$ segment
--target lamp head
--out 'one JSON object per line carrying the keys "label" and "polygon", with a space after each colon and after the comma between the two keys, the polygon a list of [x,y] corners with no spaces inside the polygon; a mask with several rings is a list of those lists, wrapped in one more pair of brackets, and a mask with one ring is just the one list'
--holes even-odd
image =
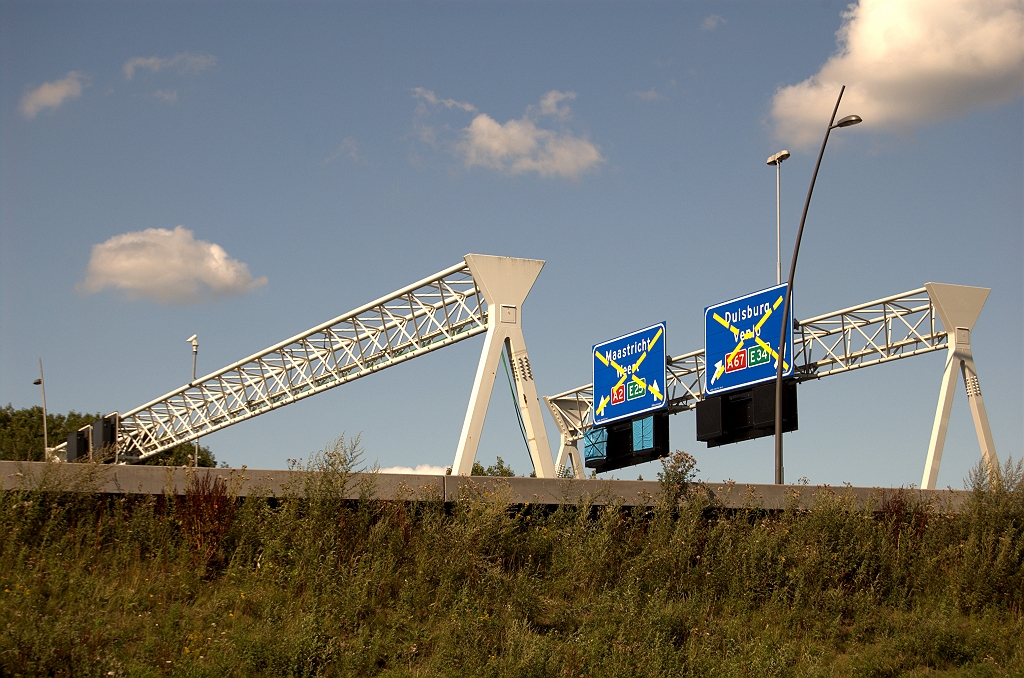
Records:
{"label": "lamp head", "polygon": [[848,115],[841,119],[832,126],[835,128],[839,128],[846,127],[858,124],[862,122],[862,118],[857,115]]}
{"label": "lamp head", "polygon": [[33,385],[40,385],[42,384],[42,380],[40,379],[36,379],[33,381]]}
{"label": "lamp head", "polygon": [[198,335],[194,334],[187,339],[185,340],[188,342],[195,342],[197,338],[197,336]]}
{"label": "lamp head", "polygon": [[789,158],[790,154],[788,150],[783,150],[769,157],[766,164],[772,166],[779,165],[783,161]]}

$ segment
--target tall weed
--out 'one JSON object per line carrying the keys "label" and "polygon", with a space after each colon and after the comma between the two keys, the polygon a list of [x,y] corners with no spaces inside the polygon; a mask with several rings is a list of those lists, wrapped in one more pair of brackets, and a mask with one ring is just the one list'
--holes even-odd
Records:
{"label": "tall weed", "polygon": [[230,486],[197,480],[183,497],[117,497],[59,491],[60,487],[0,494],[0,579],[5,632],[0,638],[0,672],[4,675],[90,675],[669,676],[878,676],[960,671],[965,675],[1020,675],[1023,671],[1021,603],[1024,518],[1020,464],[1007,464],[996,479],[977,477],[969,503],[955,514],[914,502],[909,492],[889,491],[878,504],[859,511],[840,491],[819,493],[811,509],[725,511],[689,480],[686,458],[666,469],[662,482],[672,486],[654,509],[582,504],[554,508],[512,505],[500,495],[466,492],[460,501],[387,502],[375,499],[373,479],[358,486],[359,440],[340,438],[293,468],[317,472],[283,497],[234,497]]}

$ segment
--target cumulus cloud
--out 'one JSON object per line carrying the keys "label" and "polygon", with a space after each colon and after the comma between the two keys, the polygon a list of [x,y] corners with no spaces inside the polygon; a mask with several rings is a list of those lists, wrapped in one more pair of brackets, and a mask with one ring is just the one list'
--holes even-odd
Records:
{"label": "cumulus cloud", "polygon": [[[417,119],[414,123],[414,131],[421,142],[437,148],[439,144],[438,137],[453,129],[447,125],[439,126],[427,124],[424,120],[432,108],[456,109],[470,113],[476,113],[469,125],[461,130],[459,140],[453,144],[454,151],[462,158],[467,167],[482,166],[513,174],[535,172],[544,177],[557,176],[576,180],[580,174],[594,169],[604,161],[598,146],[564,128],[564,124],[572,115],[568,102],[576,98],[576,92],[553,90],[547,92],[537,104],[528,106],[522,117],[501,123],[485,113],[480,113],[474,104],[439,97],[433,91],[418,87],[411,90],[415,99],[421,100],[417,107]],[[544,117],[557,119],[562,125],[562,130],[548,129],[539,125],[537,121]]]}
{"label": "cumulus cloud", "polygon": [[862,115],[865,125],[881,129],[897,130],[966,114],[970,111],[1011,101],[1024,91],[1024,7],[1019,0],[862,0],[843,14],[843,25],[837,33],[837,51],[815,75],[798,84],[778,89],[773,98],[772,113],[778,138],[793,145],[807,147],[818,142],[841,85],[847,85],[841,111]]}
{"label": "cumulus cloud", "polygon": [[[584,172],[592,170],[604,161],[598,146],[584,138],[578,137],[566,130],[556,131],[539,127],[528,111],[522,118],[510,120],[502,124],[486,114],[479,113],[463,131],[462,139],[457,148],[464,158],[466,166],[483,166],[515,174],[520,174],[533,171],[544,177],[557,176],[574,179]],[[576,93],[552,91],[547,93],[540,102],[540,113],[564,119],[569,117],[569,107],[559,103],[574,98]]]}
{"label": "cumulus cloud", "polygon": [[167,69],[173,69],[181,74],[198,73],[216,65],[217,61],[215,55],[195,54],[187,52],[182,52],[171,57],[165,58],[155,56],[151,57],[132,57],[125,62],[122,69],[126,80],[132,80],[137,69],[146,69],[154,73]]}
{"label": "cumulus cloud", "polygon": [[432,475],[445,475],[449,467],[421,464],[413,468],[405,466],[397,466],[380,469],[379,473],[388,474],[409,474]]}
{"label": "cumulus cloud", "polygon": [[471,104],[466,102],[462,102],[452,99],[443,99],[438,97],[433,91],[420,87],[411,89],[415,98],[420,98],[433,105],[442,105],[447,109],[456,108],[469,112],[476,112],[476,107]]}
{"label": "cumulus cloud", "polygon": [[576,92],[561,92],[556,90],[552,90],[545,94],[540,101],[540,110],[541,114],[555,116],[559,118],[565,119],[570,116],[570,109],[568,105],[560,106],[559,104],[564,100],[572,100],[576,98]]}
{"label": "cumulus cloud", "polygon": [[711,14],[704,19],[701,24],[701,30],[706,31],[714,31],[718,26],[726,24],[727,22],[722,16],[715,14]]}
{"label": "cumulus cloud", "polygon": [[458,146],[465,156],[465,165],[470,166],[478,165],[506,171],[513,174],[535,171],[542,176],[559,176],[576,179],[581,173],[594,168],[603,161],[599,148],[588,140],[576,137],[567,132],[561,133],[539,128],[528,117],[501,124],[486,114],[478,114],[464,132],[464,141]]}
{"label": "cumulus cloud", "polygon": [[62,105],[66,100],[80,97],[86,76],[75,71],[70,71],[64,78],[44,84],[37,88],[26,92],[20,101],[20,111],[25,118],[32,119],[37,113],[45,108],[51,108],[55,109]]}
{"label": "cumulus cloud", "polygon": [[195,239],[191,230],[178,226],[173,230],[155,228],[121,234],[93,247],[85,279],[77,288],[84,293],[94,293],[107,288],[121,289],[130,299],[144,298],[163,303],[190,304],[213,298],[242,294],[266,284],[267,277],[253,278],[245,264],[232,258],[217,244]]}

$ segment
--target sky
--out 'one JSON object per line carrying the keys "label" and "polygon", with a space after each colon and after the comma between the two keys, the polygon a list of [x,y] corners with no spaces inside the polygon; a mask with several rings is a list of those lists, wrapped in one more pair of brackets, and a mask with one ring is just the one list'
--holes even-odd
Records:
{"label": "sky", "polygon": [[[198,371],[201,376],[461,261],[467,252],[533,258],[548,262],[523,307],[522,322],[539,394],[555,394],[591,381],[591,345],[664,320],[670,355],[703,348],[703,308],[775,284],[776,176],[764,159],[785,147],[793,154],[781,167],[782,247],[787,264],[818,150],[841,85],[847,86],[838,115],[859,114],[864,123],[832,132],[810,206],[794,287],[795,317],[809,317],[940,282],[993,288],[971,339],[998,456],[1020,458],[1024,433],[1024,10],[1016,0],[805,2],[463,2],[59,3],[0,2],[0,404],[38,405],[38,358],[44,363],[49,411],[124,412],[187,383],[191,372],[190,334],[198,334]],[[360,435],[367,465],[442,469],[452,463],[483,339],[476,337],[205,437],[219,462],[278,469],[343,435]],[[945,359],[942,351],[802,384],[799,391],[800,429],[785,436],[787,481],[905,487],[920,482]],[[704,480],[767,483],[774,479],[772,438],[709,449],[696,441],[693,412],[671,417],[671,446],[694,454]],[[477,458],[486,466],[500,456],[522,475],[532,471],[506,381],[497,381]],[[937,486],[958,488],[981,457],[962,383],[958,387]],[[614,471],[615,477],[655,479],[659,464]],[[557,445],[557,427],[546,417],[547,436]]]}

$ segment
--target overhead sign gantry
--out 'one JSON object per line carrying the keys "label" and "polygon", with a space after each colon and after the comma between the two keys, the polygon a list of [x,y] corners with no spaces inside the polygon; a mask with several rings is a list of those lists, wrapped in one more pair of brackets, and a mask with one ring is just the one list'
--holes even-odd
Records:
{"label": "overhead sign gantry", "polygon": [[[803,382],[946,349],[947,358],[921,485],[923,489],[935,489],[956,382],[962,375],[983,459],[990,473],[997,471],[998,461],[970,344],[970,336],[990,289],[927,282],[923,287],[795,322],[793,336],[794,380]],[[587,384],[544,399],[561,433],[561,443],[556,462],[556,470],[571,462],[580,478],[582,469],[576,445],[592,427],[595,396],[593,385]],[[666,391],[668,400],[666,412],[675,413],[694,409],[706,398],[707,370],[704,348],[668,358]]]}
{"label": "overhead sign gantry", "polygon": [[114,450],[114,461],[139,462],[170,448],[474,336],[487,334],[456,454],[453,473],[469,475],[475,457],[501,351],[507,351],[513,370],[517,401],[524,423],[530,453],[538,478],[554,477],[553,463],[522,329],[522,304],[545,263],[540,260],[467,254],[464,261],[214,372],[122,414],[112,413],[93,426],[72,433],[67,443],[52,450],[70,460],[104,446]]}

